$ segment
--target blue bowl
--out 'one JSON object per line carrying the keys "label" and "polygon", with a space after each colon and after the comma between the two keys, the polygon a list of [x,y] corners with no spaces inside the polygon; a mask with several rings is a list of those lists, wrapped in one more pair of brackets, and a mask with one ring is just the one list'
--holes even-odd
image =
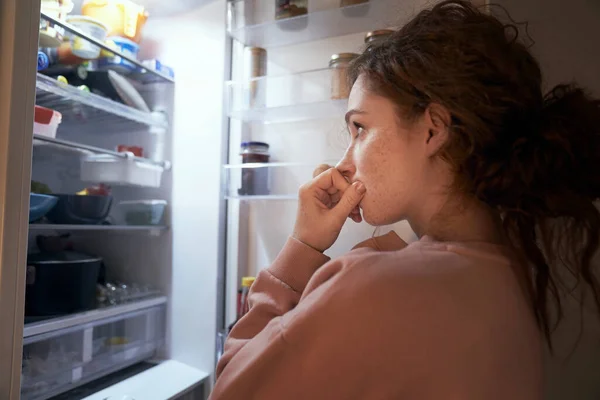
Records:
{"label": "blue bowl", "polygon": [[29,223],[30,223],[38,220],[45,216],[58,202],[58,198],[54,196],[48,195],[30,193]]}

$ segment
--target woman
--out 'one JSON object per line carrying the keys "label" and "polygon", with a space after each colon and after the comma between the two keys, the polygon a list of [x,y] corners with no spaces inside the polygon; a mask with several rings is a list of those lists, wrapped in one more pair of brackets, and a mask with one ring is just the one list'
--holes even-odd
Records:
{"label": "woman", "polygon": [[[232,330],[219,365],[212,399],[442,399],[529,400],[542,398],[541,354],[544,339],[548,344],[555,321],[549,316],[558,299],[558,287],[575,279],[587,284],[598,304],[599,289],[589,261],[598,246],[600,217],[592,202],[600,196],[600,104],[573,86],[561,86],[542,96],[540,67],[524,46],[510,36],[517,32],[463,1],[447,1],[421,13],[389,39],[361,55],[350,69],[352,87],[346,119],[352,140],[346,154],[335,168],[328,169],[300,189],[296,229],[271,267],[259,274],[250,294],[250,311]],[[322,253],[334,243],[347,217],[374,225],[390,224],[406,218],[420,240],[407,246],[396,237],[388,236],[384,247],[367,245],[332,261]]]}

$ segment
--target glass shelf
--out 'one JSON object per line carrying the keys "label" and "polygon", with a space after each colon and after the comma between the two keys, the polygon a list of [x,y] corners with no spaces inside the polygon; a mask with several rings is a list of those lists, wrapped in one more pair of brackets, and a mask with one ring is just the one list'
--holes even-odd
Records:
{"label": "glass shelf", "polygon": [[97,154],[106,154],[114,157],[128,159],[139,162],[160,166],[166,170],[170,169],[170,163],[167,161],[154,161],[149,159],[132,156],[127,153],[121,153],[97,147],[54,138],[50,138],[45,136],[34,134],[34,144],[38,144],[41,142],[62,148],[81,151],[82,154],[96,153]]}
{"label": "glass shelf", "polygon": [[288,45],[356,33],[393,26],[399,26],[406,22],[410,16],[427,4],[427,0],[371,0],[361,4],[339,7],[340,0],[323,2],[317,10],[309,1],[309,13],[291,18],[275,20],[275,0],[262,0],[250,1],[239,0],[230,3],[228,13],[229,17],[228,26],[228,32],[233,38],[246,45],[265,48]]}
{"label": "glass shelf", "polygon": [[299,196],[290,194],[288,195],[247,195],[227,196],[224,197],[228,200],[249,201],[297,201]]}
{"label": "glass shelf", "polygon": [[[140,81],[145,83],[148,82],[163,82],[174,83],[174,79],[171,77],[166,75],[159,71],[154,70],[144,65],[137,60],[110,47],[103,42],[91,37],[75,27],[61,20],[55,18],[42,12],[40,16],[41,18],[61,27],[67,31],[74,34],[119,57],[137,66],[142,73],[132,75],[131,77],[136,78]],[[153,79],[147,79],[148,75],[153,77]]]}
{"label": "glass shelf", "polygon": [[135,226],[133,225],[84,225],[62,224],[54,224],[34,223],[29,225],[29,231],[46,231],[50,230],[63,231],[101,231],[124,232],[155,233],[159,233],[167,229],[167,227],[162,225]]}
{"label": "glass shelf", "polygon": [[64,316],[45,318],[39,321],[26,323],[23,332],[23,337],[25,338],[58,330],[88,324],[93,322],[126,314],[132,312],[159,305],[165,304],[168,299],[164,296],[159,296],[151,293],[146,298],[121,304],[110,306],[106,306],[91,310]]}
{"label": "glass shelf", "polygon": [[334,71],[326,68],[288,75],[270,76],[255,78],[244,82],[236,81],[230,81],[226,82],[228,105],[228,115],[233,118],[248,122],[286,122],[340,116],[347,110],[347,98],[338,98],[340,93],[333,93],[331,87]]}
{"label": "glass shelf", "polygon": [[38,73],[36,83],[37,90],[36,97],[36,104],[45,107],[58,111],[62,114],[61,130],[65,128],[81,129],[81,124],[85,124],[86,130],[106,130],[109,125],[111,132],[125,132],[146,129],[150,126],[166,129],[168,127],[163,118],[157,118],[152,114],[138,110],[95,94],[83,91],[73,86],[61,83],[50,77]]}
{"label": "glass shelf", "polygon": [[317,166],[324,163],[334,165],[336,161],[317,161],[313,163],[282,162],[262,163],[232,164],[224,165],[226,180],[226,189],[223,195],[228,200],[252,201],[289,200],[295,200],[300,186],[312,179],[312,173]]}

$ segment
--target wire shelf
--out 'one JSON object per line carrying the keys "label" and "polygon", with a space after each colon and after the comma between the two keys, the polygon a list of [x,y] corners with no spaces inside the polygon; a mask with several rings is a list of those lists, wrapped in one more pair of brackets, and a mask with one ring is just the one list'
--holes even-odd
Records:
{"label": "wire shelf", "polygon": [[111,100],[98,95],[81,90],[73,86],[61,83],[50,77],[38,73],[36,83],[37,90],[36,97],[36,104],[45,107],[58,111],[62,114],[61,128],[81,129],[84,123],[86,128],[105,129],[110,125],[111,132],[124,132],[145,129],[150,126],[158,127],[166,129],[167,125],[164,120],[155,118],[150,114]]}

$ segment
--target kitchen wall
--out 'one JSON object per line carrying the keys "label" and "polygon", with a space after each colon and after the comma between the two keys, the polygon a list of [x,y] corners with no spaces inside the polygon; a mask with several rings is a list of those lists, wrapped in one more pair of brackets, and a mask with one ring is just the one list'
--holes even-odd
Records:
{"label": "kitchen wall", "polygon": [[[559,83],[575,81],[586,87],[596,96],[600,96],[600,53],[599,49],[600,27],[600,2],[592,0],[501,0],[497,1],[508,10],[515,21],[529,21],[528,31],[534,42],[532,51],[541,63],[547,89]],[[546,387],[548,400],[570,399],[585,400],[596,400],[600,398],[600,325],[591,304],[587,304],[582,320],[578,303],[572,298],[564,296],[566,318],[554,334],[555,355],[546,354]],[[593,264],[600,268],[600,260],[598,256]]]}

